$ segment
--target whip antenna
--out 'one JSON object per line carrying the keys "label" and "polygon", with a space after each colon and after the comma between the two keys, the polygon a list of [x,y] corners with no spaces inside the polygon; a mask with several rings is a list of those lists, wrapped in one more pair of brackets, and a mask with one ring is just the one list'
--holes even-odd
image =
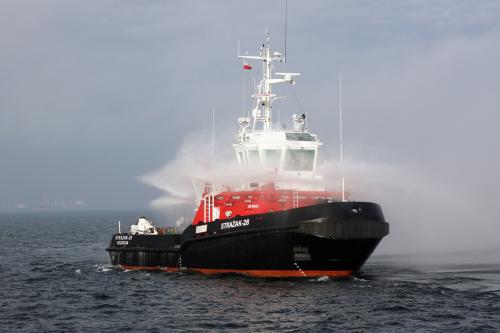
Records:
{"label": "whip antenna", "polygon": [[342,200],[344,203],[345,199],[345,180],[344,175],[343,154],[343,142],[342,111],[342,73],[340,73],[339,78],[339,128],[340,154],[340,158],[342,182]]}
{"label": "whip antenna", "polygon": [[284,53],[283,62],[286,63],[287,57],[287,2],[289,1],[285,0],[285,15],[284,32]]}
{"label": "whip antenna", "polygon": [[213,108],[212,111],[212,137],[211,158],[212,168],[215,169],[215,108]]}

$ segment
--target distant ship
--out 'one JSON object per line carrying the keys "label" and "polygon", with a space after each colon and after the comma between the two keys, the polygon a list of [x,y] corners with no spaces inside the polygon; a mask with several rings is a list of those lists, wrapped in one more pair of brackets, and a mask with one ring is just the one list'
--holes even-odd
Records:
{"label": "distant ship", "polygon": [[[343,190],[337,192],[326,190],[316,172],[319,149],[322,144],[316,135],[307,130],[305,114],[293,114],[293,129],[285,129],[272,122],[272,102],[278,98],[272,92],[273,85],[283,83],[293,84],[298,73],[273,73],[272,63],[286,61],[281,53],[271,51],[269,33],[257,56],[238,56],[246,60],[257,60],[262,62],[262,78],[254,95],[254,106],[249,116],[238,119],[239,128],[234,149],[242,174],[249,170],[262,169],[272,175],[272,181],[250,182],[234,187],[206,183],[192,224],[181,233],[176,233],[173,228],[158,228],[145,218],[139,218],[137,225],[132,225],[130,231],[113,235],[108,250],[112,264],[128,270],[194,271],[207,274],[236,273],[262,277],[315,277],[322,276],[341,277],[348,276],[360,269],[383,237],[389,233],[389,225],[385,220],[380,206],[376,203],[349,201]],[[248,63],[244,63],[245,70],[252,68]]]}

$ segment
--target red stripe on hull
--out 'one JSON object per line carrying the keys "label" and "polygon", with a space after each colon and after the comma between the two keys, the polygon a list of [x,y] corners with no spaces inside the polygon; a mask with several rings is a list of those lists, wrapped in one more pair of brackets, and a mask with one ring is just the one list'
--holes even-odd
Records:
{"label": "red stripe on hull", "polygon": [[180,270],[179,268],[171,267],[148,266],[136,266],[120,265],[120,269],[121,268],[124,270],[138,270],[155,271],[174,272],[176,272]]}
{"label": "red stripe on hull", "polygon": [[[209,275],[222,274],[226,274],[230,273],[235,274],[239,274],[257,277],[274,277],[278,278],[283,277],[318,277],[322,276],[337,277],[346,277],[352,275],[353,271],[347,270],[343,271],[339,270],[301,270],[303,271],[295,270],[249,270],[227,269],[215,269],[193,268],[188,268],[187,270]],[[139,270],[152,271],[175,272],[181,271],[181,269],[169,267],[149,266],[136,266],[120,265],[121,268],[125,270]]]}
{"label": "red stripe on hull", "polygon": [[213,269],[193,268],[189,268],[189,270],[196,271],[208,275],[229,273],[233,273],[246,275],[258,277],[318,277],[322,276],[337,277],[344,277],[352,275],[353,271],[345,270],[347,271],[333,270],[289,270],[248,270],[226,269]]}

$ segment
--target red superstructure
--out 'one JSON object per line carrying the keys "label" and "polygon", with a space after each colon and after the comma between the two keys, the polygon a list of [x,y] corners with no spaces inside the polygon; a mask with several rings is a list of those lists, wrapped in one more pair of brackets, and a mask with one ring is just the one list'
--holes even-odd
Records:
{"label": "red superstructure", "polygon": [[330,191],[311,191],[288,189],[276,189],[273,183],[268,183],[266,185],[239,191],[233,191],[229,190],[216,193],[211,193],[210,185],[206,184],[204,192],[197,211],[192,222],[194,225],[205,222],[211,222],[216,219],[224,220],[233,218],[236,216],[244,216],[278,211],[308,206],[327,201],[340,201],[342,197],[342,193]]}

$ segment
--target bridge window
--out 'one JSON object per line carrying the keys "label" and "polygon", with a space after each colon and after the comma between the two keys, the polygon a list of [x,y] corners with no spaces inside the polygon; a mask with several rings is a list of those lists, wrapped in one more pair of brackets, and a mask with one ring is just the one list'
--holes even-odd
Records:
{"label": "bridge window", "polygon": [[241,165],[244,165],[245,163],[244,158],[244,154],[241,152],[236,153],[238,154],[238,157]]}
{"label": "bridge window", "polygon": [[285,133],[286,139],[289,141],[315,141],[314,137],[311,134],[307,133]]}
{"label": "bridge window", "polygon": [[279,149],[265,149],[263,150],[264,162],[266,167],[271,169],[275,169],[280,167],[281,155],[281,150]]}
{"label": "bridge window", "polygon": [[259,151],[257,150],[249,150],[247,151],[248,161],[248,165],[252,167],[260,166],[260,160]]}
{"label": "bridge window", "polygon": [[287,171],[313,171],[314,164],[315,150],[305,149],[288,149],[286,152],[284,170]]}

